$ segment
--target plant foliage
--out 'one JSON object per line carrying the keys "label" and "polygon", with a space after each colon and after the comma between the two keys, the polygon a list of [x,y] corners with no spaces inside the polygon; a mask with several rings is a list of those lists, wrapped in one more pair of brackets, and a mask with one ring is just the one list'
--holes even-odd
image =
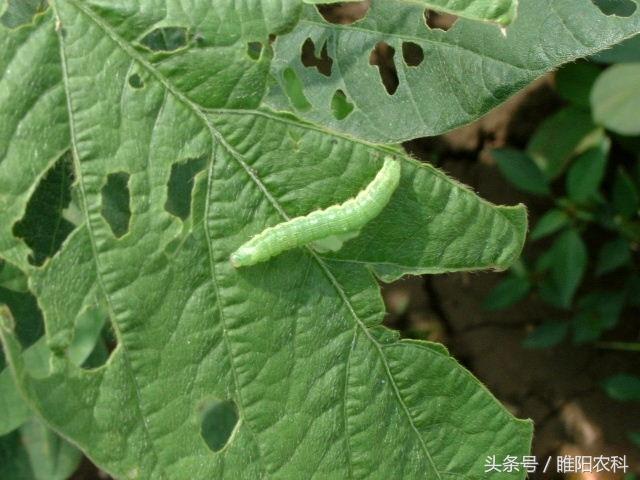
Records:
{"label": "plant foliage", "polygon": [[[411,159],[395,146],[376,144],[440,132],[475,119],[540,74],[574,58],[600,50],[640,30],[640,15],[609,17],[588,0],[579,2],[586,15],[574,16],[575,1],[524,1],[505,39],[497,26],[463,19],[448,33],[427,30],[422,10],[441,4],[375,0],[366,18],[356,25],[338,27],[319,18],[315,7],[296,0],[165,1],[54,0],[45,11],[38,1],[26,16],[23,4],[7,2],[0,31],[0,210],[0,288],[24,296],[12,302],[2,298],[0,337],[15,384],[3,380],[1,396],[23,404],[21,422],[34,413],[88,455],[98,466],[118,478],[483,478],[484,457],[527,454],[532,425],[516,419],[440,345],[402,339],[381,325],[385,313],[376,278],[390,281],[403,275],[507,267],[519,256],[526,230],[525,208],[493,206],[434,168]],[[335,255],[300,248],[253,267],[236,271],[229,262],[229,253],[265,227],[351,197],[370,182],[388,152],[402,159],[402,182],[385,211]],[[405,42],[414,41],[426,56],[422,66],[411,70],[395,58],[400,85],[395,96],[386,92],[370,56],[377,42],[386,42],[399,52]],[[319,53],[325,41],[336,68],[323,79],[300,63],[301,46],[310,37]],[[28,469],[28,453],[20,452],[14,424],[1,444],[10,468]],[[76,458],[66,443],[63,454],[52,477],[67,474]],[[506,23],[486,9],[466,9],[469,17]],[[28,331],[42,332],[42,319],[47,334],[40,340],[29,338]],[[19,306],[37,300],[34,313]],[[471,5],[513,4],[478,0]],[[500,478],[524,478],[518,471]]]}

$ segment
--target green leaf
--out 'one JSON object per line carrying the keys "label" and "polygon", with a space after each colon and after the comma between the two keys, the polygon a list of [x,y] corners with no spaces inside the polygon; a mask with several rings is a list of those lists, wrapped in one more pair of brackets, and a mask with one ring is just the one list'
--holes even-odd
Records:
{"label": "green leaf", "polygon": [[640,206],[640,195],[636,186],[628,173],[621,168],[619,168],[616,175],[613,187],[612,198],[613,204],[618,213],[628,218],[635,217],[638,213],[638,209]]}
{"label": "green leaf", "polygon": [[585,108],[590,109],[590,96],[592,88],[601,71],[596,65],[581,60],[580,62],[569,64],[559,70],[555,75],[556,89],[562,98],[575,105]]}
{"label": "green leaf", "polygon": [[590,113],[580,108],[571,106],[563,109],[545,120],[530,140],[526,151],[548,178],[554,178],[562,173],[572,157],[586,140],[597,131],[597,127],[592,123]]}
{"label": "green leaf", "polygon": [[33,474],[27,453],[23,446],[19,432],[15,431],[7,435],[0,436],[0,478],[4,478],[14,480],[34,480]]}
{"label": "green leaf", "polygon": [[52,431],[36,419],[32,419],[20,428],[22,443],[27,451],[35,480],[66,480],[71,476],[78,466],[82,458],[82,452]]}
{"label": "green leaf", "polygon": [[518,150],[510,149],[498,149],[491,152],[496,160],[499,168],[504,177],[520,190],[537,195],[550,195],[550,190],[548,182],[544,175],[538,167],[527,154]]}
{"label": "green leaf", "polygon": [[[0,124],[0,188],[2,203],[0,210],[0,255],[25,273],[31,266],[28,259],[33,253],[24,241],[13,235],[13,225],[23,218],[30,197],[42,179],[68,149],[69,143],[69,131],[64,103],[65,99],[61,78],[61,68],[56,56],[59,50],[52,18],[50,14],[36,17],[34,26],[9,32],[0,27],[0,70],[3,74],[0,90],[0,116],[4,119]],[[16,61],[24,55],[24,45],[28,48],[30,61]],[[32,134],[37,135],[38,141],[32,141]],[[30,88],[18,88],[26,84]]]}
{"label": "green leaf", "polygon": [[[0,287],[0,309],[9,307],[13,314],[12,321],[17,335],[23,346],[28,347],[25,351],[26,362],[32,365],[37,365],[45,352],[44,341],[41,337],[43,333],[43,323],[41,314],[38,308],[36,299],[28,292],[18,292]],[[9,369],[5,368],[4,362],[0,362],[0,409],[3,413],[0,417],[0,435],[6,434],[16,429],[30,417],[32,413],[17,389]],[[4,359],[0,355],[0,360]]]}
{"label": "green leaf", "polygon": [[591,103],[595,121],[608,129],[620,134],[632,136],[640,134],[640,120],[637,113],[640,108],[640,95],[636,86],[640,83],[640,63],[613,65],[600,75],[594,86],[591,96]]}
{"label": "green leaf", "polygon": [[618,269],[627,264],[631,261],[631,253],[628,242],[622,238],[619,238],[605,243],[599,251],[595,271],[596,275],[602,275]]}
{"label": "green leaf", "polygon": [[[31,409],[17,388],[9,368],[5,368],[0,374],[0,405],[4,414],[0,418],[0,436],[13,431],[25,423],[33,414]],[[45,375],[48,369],[48,361],[49,351],[46,346],[43,338],[29,348],[23,351],[23,357],[22,361],[26,364],[33,375]]]}
{"label": "green leaf", "polygon": [[624,401],[640,401],[640,377],[628,374],[618,374],[608,378],[602,382],[602,385],[608,395],[615,400]]}
{"label": "green leaf", "polygon": [[[373,0],[366,16],[352,25],[337,25],[326,22],[313,5],[306,7],[301,21],[291,33],[279,37],[275,43],[275,58],[271,70],[278,83],[270,92],[267,101],[273,109],[292,111],[308,120],[370,141],[395,143],[418,137],[436,135],[473,121],[505,100],[525,85],[565,63],[596,53],[640,31],[640,11],[625,19],[604,13],[588,0],[520,0],[518,8],[518,18],[506,29],[506,38],[496,26],[462,18],[448,31],[427,28],[424,19],[425,2],[406,2],[402,0]],[[312,65],[306,66],[301,56],[301,49],[310,39],[318,55],[326,44],[328,57],[334,61],[328,77]],[[301,84],[308,107],[299,111],[285,94],[290,70]],[[343,91],[354,106],[353,112],[344,119],[333,115],[332,100],[337,90]],[[383,83],[382,75],[397,77],[397,88],[389,92]],[[403,54],[409,49],[422,52],[422,61],[417,63]],[[556,132],[556,142],[575,135],[566,128]],[[390,62],[382,63],[377,52],[382,48],[391,56]],[[581,130],[585,125],[569,121],[568,127]],[[451,4],[469,5],[475,2],[447,2]],[[589,113],[583,113],[584,120],[588,122]]]}
{"label": "green leaf", "polygon": [[[460,17],[497,23],[501,25],[508,25],[515,19],[517,11],[518,0],[473,0],[465,2],[451,2],[447,0],[417,0],[417,2],[423,5],[427,8],[447,13],[451,13],[460,16]],[[324,4],[339,3],[338,0],[302,0],[308,4]],[[352,2],[360,0],[347,0]]]}
{"label": "green leaf", "polygon": [[527,336],[523,343],[524,348],[537,349],[550,348],[562,343],[568,332],[569,324],[565,322],[554,321],[550,321],[542,324],[537,327],[531,332]]}
{"label": "green leaf", "polygon": [[630,432],[629,435],[629,437],[633,443],[637,446],[640,446],[640,432]]}
{"label": "green leaf", "polygon": [[23,272],[11,264],[0,260],[0,287],[6,289],[21,293],[25,293],[28,291],[27,278]]}
{"label": "green leaf", "polygon": [[513,305],[527,296],[531,289],[531,284],[527,278],[511,275],[500,282],[489,294],[483,303],[483,308],[490,310],[498,310],[506,308]]}
{"label": "green leaf", "polygon": [[587,201],[597,194],[600,185],[604,176],[611,143],[607,138],[597,146],[587,150],[581,154],[574,160],[572,165],[567,174],[566,185],[568,195],[571,200],[578,203],[582,203]]}
{"label": "green leaf", "polygon": [[105,325],[108,315],[101,307],[96,306],[86,310],[77,317],[75,326],[75,330],[72,342],[67,349],[67,356],[72,363],[78,366],[82,366],[84,362],[88,359],[101,338],[101,333]]}
{"label": "green leaf", "polygon": [[78,466],[82,458],[82,453],[76,448],[49,429],[42,423],[35,419],[30,419],[21,429],[0,437],[0,478],[15,480],[66,480],[71,476]]}
{"label": "green leaf", "polygon": [[563,210],[555,209],[551,209],[538,221],[531,234],[530,238],[533,240],[538,240],[555,233],[570,223],[570,218]]}
{"label": "green leaf", "polygon": [[0,408],[2,412],[2,416],[0,416],[0,436],[5,435],[19,428],[32,414],[28,406],[18,391],[14,383],[10,370],[6,368],[0,372]]}
{"label": "green leaf", "polygon": [[[396,147],[385,147],[268,110],[260,104],[267,87],[271,55],[268,36],[289,30],[298,19],[298,1],[268,1],[253,9],[237,9],[235,3],[193,2],[188,13],[171,1],[163,8],[96,1],[56,0],[52,12],[33,27],[0,34],[4,44],[34,59],[42,48],[50,87],[43,89],[32,65],[18,65],[7,73],[27,78],[15,84],[0,78],[0,95],[15,102],[1,103],[10,125],[0,125],[0,183],[9,196],[0,198],[0,214],[10,227],[22,218],[37,186],[66,151],[71,151],[78,209],[82,214],[67,237],[39,268],[27,262],[31,249],[0,221],[0,254],[27,273],[46,322],[46,370],[33,372],[8,320],[1,323],[0,337],[20,392],[51,427],[80,447],[96,464],[117,478],[343,478],[399,475],[405,478],[483,478],[486,455],[524,455],[530,450],[531,424],[516,419],[439,345],[403,340],[381,325],[385,312],[376,276],[388,280],[409,273],[508,268],[521,252],[527,225],[525,208],[494,206],[434,168],[411,159]],[[402,164],[402,182],[384,212],[334,255],[298,248],[252,268],[234,269],[228,255],[255,233],[284,220],[350,198],[371,181],[386,154],[396,156]],[[104,303],[117,343],[104,366],[84,369],[74,356],[84,329],[83,313]],[[193,33],[193,43],[171,51],[153,51],[140,42],[155,30],[180,26]],[[174,166],[205,158],[205,168],[174,190]],[[26,152],[10,133],[20,124],[30,126],[29,142],[43,145]],[[60,94],[49,114],[32,109],[51,93]],[[167,199],[172,192],[191,193],[190,209]],[[49,130],[71,131],[56,149]],[[254,41],[264,44],[261,56],[250,55]],[[34,80],[34,92],[15,87]],[[522,472],[505,478],[522,479]]]}
{"label": "green leaf", "polygon": [[588,294],[578,300],[578,313],[573,320],[574,334],[574,343],[581,344],[595,341],[606,331],[616,326],[625,302],[625,294],[622,292],[600,291],[596,291]]}
{"label": "green leaf", "polygon": [[552,283],[552,287],[556,289],[560,305],[566,308],[570,307],[577,289],[581,283],[586,269],[588,256],[586,247],[581,237],[576,231],[571,229],[565,232],[557,238],[550,250],[550,279]]}

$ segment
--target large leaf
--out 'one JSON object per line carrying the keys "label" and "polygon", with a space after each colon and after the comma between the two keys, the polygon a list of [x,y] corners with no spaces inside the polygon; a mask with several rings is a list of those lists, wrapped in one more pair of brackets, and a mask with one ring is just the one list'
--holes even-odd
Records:
{"label": "large leaf", "polygon": [[[496,106],[529,82],[562,64],[604,49],[640,31],[640,7],[629,18],[605,14],[590,0],[520,0],[517,19],[509,26],[505,37],[497,26],[460,18],[448,32],[427,28],[423,17],[424,3],[399,0],[373,0],[367,16],[353,25],[337,25],[326,22],[313,6],[307,6],[302,20],[292,33],[277,39],[275,61],[272,69],[279,85],[270,95],[269,101],[274,108],[294,111],[305,118],[373,141],[396,142],[421,136],[435,135],[472,121]],[[328,57],[333,61],[329,76],[303,61],[301,51],[308,39],[312,41],[318,58],[325,47]],[[343,95],[354,108],[348,116],[336,115],[332,106],[334,97]],[[397,78],[397,88],[386,91],[380,76]],[[380,58],[380,45],[393,56],[390,66]]]}
{"label": "large leaf", "polygon": [[[0,335],[20,392],[48,424],[78,445],[102,468],[119,478],[391,478],[484,478],[485,456],[524,455],[530,447],[531,424],[514,419],[441,345],[401,340],[380,325],[385,311],[373,271],[386,280],[413,273],[507,267],[521,252],[527,221],[523,207],[495,207],[432,167],[415,162],[396,149],[374,145],[259,108],[267,81],[269,59],[268,35],[290,27],[297,14],[297,2],[264,2],[257,9],[239,8],[239,2],[193,2],[188,14],[175,2],[118,3],[59,0],[53,3],[58,26],[50,14],[35,26],[2,33],[5,42],[31,59],[20,66],[27,75],[34,61],[29,49],[51,49],[50,88],[33,92],[35,105],[51,89],[62,94],[51,112],[32,117],[32,110],[10,105],[23,83],[0,82],[11,132],[19,125],[32,125],[29,141],[48,139],[49,128],[35,129],[40,123],[72,133],[60,147],[21,152],[12,134],[2,135],[1,183],[18,176],[23,188],[11,187],[20,202],[4,215],[1,252],[26,271],[45,318],[49,369],[37,374],[25,363],[8,314],[4,312]],[[335,255],[320,256],[308,248],[290,251],[264,264],[238,270],[229,265],[229,253],[266,226],[352,196],[370,181],[388,153],[402,160],[403,181],[385,212]],[[84,218],[42,266],[30,265],[30,246],[14,237],[10,227],[23,217],[36,186],[68,149],[72,154],[78,204]],[[108,362],[99,368],[83,369],[72,362],[78,318],[102,297],[118,342]],[[172,188],[176,167],[204,157],[203,170],[192,179],[193,195],[188,214],[168,211],[168,196],[190,193],[190,188]],[[252,42],[264,43],[261,56],[249,55]],[[179,26],[187,27],[188,35],[162,30]],[[216,438],[209,438],[210,425],[220,425]],[[496,477],[523,478],[521,471]],[[174,49],[181,38],[194,42]]]}

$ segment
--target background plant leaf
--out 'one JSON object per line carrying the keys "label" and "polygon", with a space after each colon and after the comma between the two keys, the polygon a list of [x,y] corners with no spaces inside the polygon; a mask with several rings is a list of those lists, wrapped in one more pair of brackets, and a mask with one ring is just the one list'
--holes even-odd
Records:
{"label": "background plant leaf", "polygon": [[537,326],[534,330],[529,333],[523,342],[523,346],[526,348],[535,349],[544,349],[553,347],[561,343],[567,335],[569,328],[569,323],[558,321],[549,321]]}
{"label": "background plant leaf", "polygon": [[601,74],[601,69],[596,65],[592,63],[583,61],[569,64],[560,69],[556,74],[555,79],[556,90],[561,97],[575,105],[588,109],[591,107],[590,98],[592,88],[597,78]]}
{"label": "background plant leaf", "polygon": [[538,195],[549,195],[551,192],[549,184],[545,176],[536,163],[524,152],[513,149],[497,149],[492,152],[500,171],[507,180],[519,189],[526,192]]}
{"label": "background plant leaf", "polygon": [[583,240],[575,230],[571,229],[561,234],[554,242],[546,257],[549,267],[550,274],[541,287],[544,291],[543,295],[553,304],[562,308],[569,308],[576,292],[581,283],[586,271],[588,256],[587,250]]}
{"label": "background plant leaf", "polygon": [[618,374],[604,380],[602,384],[608,395],[613,398],[620,401],[636,401],[640,400],[640,377],[629,374]]}
{"label": "background plant leaf", "polygon": [[597,145],[589,149],[577,156],[568,172],[566,180],[566,187],[567,193],[570,199],[578,203],[587,201],[597,193],[605,173],[610,147],[610,141],[606,138]]}
{"label": "background plant leaf", "polygon": [[561,174],[567,166],[574,154],[579,153],[579,147],[587,143],[590,138],[597,133],[597,128],[593,123],[590,112],[576,106],[569,106],[559,111],[544,121],[531,138],[527,146],[527,152],[549,179],[555,178]]}
{"label": "background plant leaf", "polygon": [[554,233],[555,233],[570,223],[570,218],[563,210],[555,209],[551,209],[539,219],[531,234],[531,240],[538,240]]}
{"label": "background plant leaf", "polygon": [[530,282],[527,278],[511,275],[498,284],[490,293],[486,298],[483,305],[485,309],[496,310],[506,308],[516,303],[526,297],[531,290],[531,286]]}
{"label": "background plant leaf", "polygon": [[620,134],[632,136],[640,134],[640,122],[637,113],[640,108],[640,102],[637,95],[637,86],[640,82],[640,63],[629,63],[612,66],[598,77],[591,94],[591,102],[595,121],[608,129]]}
{"label": "background plant leaf", "polygon": [[595,272],[598,275],[606,274],[619,268],[630,262],[632,258],[628,242],[622,238],[618,238],[608,242],[603,245],[598,254],[597,262]]}

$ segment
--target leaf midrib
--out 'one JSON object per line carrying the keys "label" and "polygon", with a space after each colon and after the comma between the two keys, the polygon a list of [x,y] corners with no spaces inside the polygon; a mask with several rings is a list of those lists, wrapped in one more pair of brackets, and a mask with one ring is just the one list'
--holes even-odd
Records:
{"label": "leaf midrib", "polygon": [[[265,196],[269,202],[278,212],[285,221],[291,219],[262,182],[255,172],[246,164],[242,156],[215,128],[203,111],[194,103],[165,79],[157,70],[132,48],[115,32],[89,9],[78,4],[77,0],[66,0],[91,20],[113,41],[128,55],[142,66],[152,75],[174,96],[204,122],[214,140],[218,141],[239,164]],[[412,429],[416,435],[422,448],[438,479],[442,478],[438,469],[401,395],[381,346],[371,334],[356,312],[344,290],[323,260],[311,249],[306,247],[325,274],[348,309],[356,323],[376,349],[381,359],[395,395],[403,410]],[[207,187],[207,200],[210,192],[213,162],[210,162]],[[214,285],[217,291],[218,287],[215,272],[212,271]],[[215,264],[212,253],[209,247],[209,254],[211,265]],[[233,369],[234,360],[232,352],[229,348],[230,360]],[[137,393],[139,394],[137,383],[132,368],[130,373],[134,378]],[[111,308],[109,297],[101,281],[102,288]],[[97,251],[92,244],[93,253],[97,263]],[[240,396],[240,387],[236,382],[236,392]],[[137,406],[143,418],[142,410],[139,403]],[[205,232],[209,232],[206,227],[207,222],[205,213]],[[220,314],[223,319],[222,307],[219,306]],[[146,434],[151,438],[144,422]],[[64,68],[65,80],[67,76],[65,63]],[[222,325],[226,337],[226,325]],[[78,174],[81,184],[82,180],[79,170]],[[245,424],[251,428],[245,417]],[[348,440],[349,433],[345,431]],[[211,243],[208,237],[207,242]]]}

